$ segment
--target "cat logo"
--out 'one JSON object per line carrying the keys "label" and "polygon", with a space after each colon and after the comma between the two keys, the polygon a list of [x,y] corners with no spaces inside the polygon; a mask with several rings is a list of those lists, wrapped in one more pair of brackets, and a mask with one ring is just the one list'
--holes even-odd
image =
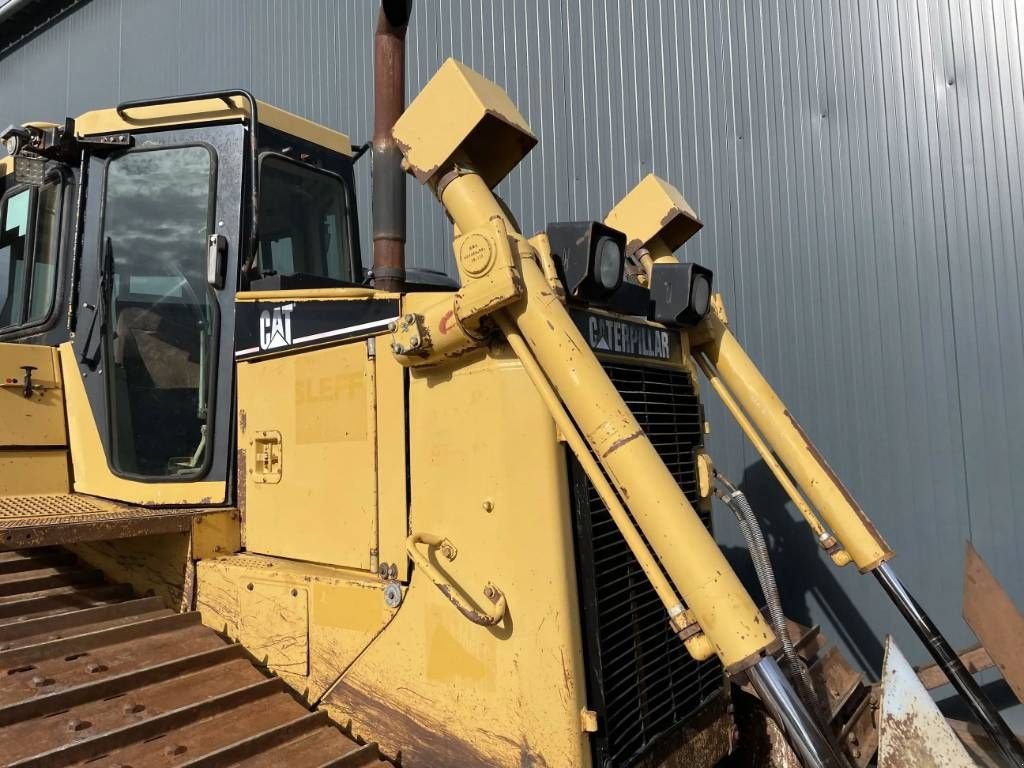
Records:
{"label": "cat logo", "polygon": [[290,346],[292,342],[291,315],[294,306],[293,302],[268,310],[262,311],[259,318],[259,344],[261,350],[270,350]]}

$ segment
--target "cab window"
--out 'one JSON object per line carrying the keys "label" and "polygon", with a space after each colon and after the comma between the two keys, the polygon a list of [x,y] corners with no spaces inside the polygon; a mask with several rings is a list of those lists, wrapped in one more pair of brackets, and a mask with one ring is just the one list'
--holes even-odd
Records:
{"label": "cab window", "polygon": [[268,155],[261,160],[259,220],[259,271],[263,276],[282,275],[300,275],[324,279],[331,282],[350,283],[354,280],[347,191],[340,177],[280,156]]}
{"label": "cab window", "polygon": [[210,362],[217,359],[215,297],[211,295],[206,278],[207,241],[212,228],[215,181],[215,157],[206,146],[180,146],[135,151],[112,159],[107,166],[101,271],[107,315],[106,327],[113,468],[119,473],[145,477],[178,477],[201,474],[208,462],[208,401]]}
{"label": "cab window", "polygon": [[50,183],[38,189],[28,187],[16,188],[4,196],[0,205],[0,331],[39,324],[48,318],[52,309],[56,290],[57,274],[56,267],[59,233],[59,213],[60,191],[59,185]]}

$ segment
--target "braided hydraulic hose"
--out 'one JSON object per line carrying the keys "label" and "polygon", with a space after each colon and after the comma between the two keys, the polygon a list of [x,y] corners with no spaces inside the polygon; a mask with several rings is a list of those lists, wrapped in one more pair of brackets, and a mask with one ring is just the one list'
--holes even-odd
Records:
{"label": "braided hydraulic hose", "polygon": [[806,705],[813,711],[821,708],[807,669],[796,653],[787,626],[772,565],[762,530],[744,493],[736,488],[727,478],[716,471],[716,477],[727,490],[716,489],[716,494],[733,512],[750,553],[757,577],[767,604],[769,622],[781,642],[784,659],[789,670],[789,676],[796,685]]}

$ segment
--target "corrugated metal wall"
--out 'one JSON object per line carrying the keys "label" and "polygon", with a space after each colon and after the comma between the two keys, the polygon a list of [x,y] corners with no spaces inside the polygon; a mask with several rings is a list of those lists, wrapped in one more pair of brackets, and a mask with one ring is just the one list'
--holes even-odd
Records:
{"label": "corrugated metal wall", "polygon": [[[1012,594],[1024,595],[1024,525],[1018,512],[1024,483],[1024,77],[1024,6],[1011,0],[740,2],[661,0],[449,2],[417,0],[409,46],[410,93],[415,92],[445,57],[456,56],[506,87],[540,137],[540,145],[501,188],[529,233],[551,220],[600,217],[635,182],[652,170],[679,186],[707,224],[683,255],[714,267],[735,326],[752,354],[897,549],[899,570],[958,644],[971,637],[959,617],[963,544],[969,536]],[[125,98],[242,85],[273,103],[366,140],[371,130],[371,45],[375,3],[319,0],[95,0],[0,62],[0,124],[61,117]],[[750,489],[753,503],[766,517],[789,613],[805,621],[818,621],[876,670],[882,634],[893,629],[913,658],[924,658],[871,579],[827,567],[721,409],[712,403],[714,456]],[[416,187],[411,190],[411,254],[420,264],[445,267],[449,256],[448,228],[435,201]],[[742,568],[744,561],[731,520],[719,515],[719,531]],[[366,201],[368,166],[363,162],[358,191]]]}

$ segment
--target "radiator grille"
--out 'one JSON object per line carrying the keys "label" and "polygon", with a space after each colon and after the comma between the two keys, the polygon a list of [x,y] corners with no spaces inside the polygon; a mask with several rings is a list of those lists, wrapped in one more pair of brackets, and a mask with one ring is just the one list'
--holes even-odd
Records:
{"label": "radiator grille", "polygon": [[[722,690],[722,673],[719,661],[694,662],[669,627],[665,611],[595,491],[574,461],[573,483],[580,587],[589,680],[589,703],[599,711],[600,729],[593,740],[595,766],[622,768],[633,764],[663,736],[667,736]],[[676,370],[604,363],[605,369],[690,501],[697,503],[696,472],[694,450],[702,444],[703,411],[687,373]]]}

